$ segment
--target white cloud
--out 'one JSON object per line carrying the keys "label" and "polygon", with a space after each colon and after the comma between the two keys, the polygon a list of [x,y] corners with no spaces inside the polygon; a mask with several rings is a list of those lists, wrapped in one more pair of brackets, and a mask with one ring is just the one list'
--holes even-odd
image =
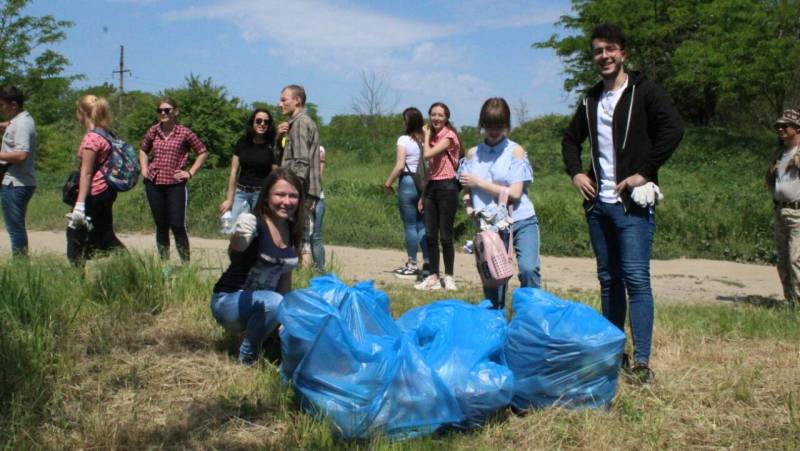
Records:
{"label": "white cloud", "polygon": [[174,10],[166,14],[169,20],[211,20],[222,21],[239,30],[243,39],[251,43],[265,41],[267,54],[290,66],[305,67],[336,74],[341,79],[355,82],[364,70],[384,74],[391,89],[404,99],[446,99],[456,105],[480,102],[495,91],[493,85],[479,76],[472,69],[479,49],[453,43],[453,37],[470,35],[478,29],[485,32],[553,23],[564,9],[549,2],[473,0],[443,0],[436,15],[423,14],[418,18],[400,17],[349,2],[340,5],[320,0],[213,0],[210,4]]}

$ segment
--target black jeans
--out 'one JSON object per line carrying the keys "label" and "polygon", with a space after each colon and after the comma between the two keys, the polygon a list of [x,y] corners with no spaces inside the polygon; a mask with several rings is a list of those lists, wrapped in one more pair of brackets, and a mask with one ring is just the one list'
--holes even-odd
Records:
{"label": "black jeans", "polygon": [[454,266],[454,249],[453,242],[454,220],[458,204],[458,195],[459,189],[455,179],[428,181],[424,195],[424,218],[430,261],[431,274],[439,274],[439,244],[441,240],[442,253],[444,261],[445,274],[452,275]]}
{"label": "black jeans", "polygon": [[156,241],[159,254],[162,259],[168,259],[170,246],[169,231],[172,230],[179,256],[183,262],[188,262],[190,258],[190,248],[186,225],[186,215],[188,195],[186,183],[181,183],[170,185],[157,185],[145,179],[145,192],[156,227]]}
{"label": "black jeans", "polygon": [[87,196],[85,203],[85,215],[90,218],[93,227],[91,231],[87,231],[86,227],[66,228],[67,250],[67,256],[70,263],[76,266],[83,266],[86,260],[93,257],[98,251],[109,252],[118,249],[125,249],[125,247],[115,234],[113,228],[113,204],[118,194],[113,189],[109,188],[101,193]]}

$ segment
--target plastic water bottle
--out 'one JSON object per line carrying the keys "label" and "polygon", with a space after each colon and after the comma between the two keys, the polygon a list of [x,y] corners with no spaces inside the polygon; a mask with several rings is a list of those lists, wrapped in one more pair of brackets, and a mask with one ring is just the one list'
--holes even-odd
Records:
{"label": "plastic water bottle", "polygon": [[464,253],[468,254],[472,254],[474,251],[474,244],[472,240],[467,240],[464,245],[463,248]]}
{"label": "plastic water bottle", "polygon": [[220,217],[221,223],[221,233],[227,235],[231,233],[232,223],[232,215],[230,210],[228,210]]}

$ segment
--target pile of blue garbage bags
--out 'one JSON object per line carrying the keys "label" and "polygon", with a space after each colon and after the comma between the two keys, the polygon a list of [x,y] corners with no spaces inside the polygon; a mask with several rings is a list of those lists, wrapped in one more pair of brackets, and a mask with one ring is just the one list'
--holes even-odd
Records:
{"label": "pile of blue garbage bags", "polygon": [[309,288],[289,292],[278,308],[282,356],[281,377],[293,384],[303,410],[326,417],[344,438],[365,438],[379,433],[397,439],[432,433],[442,428],[477,428],[497,411],[510,406],[522,410],[557,405],[569,408],[607,408],[615,394],[625,338],[624,333],[587,305],[563,300],[540,289],[520,288],[513,293],[514,318],[507,323],[504,311],[491,309],[488,300],[476,306],[459,300],[441,300],[408,311],[396,320],[391,317],[388,295],[374,287],[371,281],[348,286],[331,274],[311,279]]}

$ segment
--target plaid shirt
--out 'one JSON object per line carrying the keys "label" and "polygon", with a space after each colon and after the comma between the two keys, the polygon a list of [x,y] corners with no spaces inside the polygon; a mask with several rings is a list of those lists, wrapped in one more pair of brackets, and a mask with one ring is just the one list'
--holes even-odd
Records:
{"label": "plaid shirt", "polygon": [[206,147],[190,129],[182,125],[176,125],[169,135],[165,136],[160,128],[160,124],[156,124],[149,129],[142,140],[140,149],[146,153],[152,152],[153,156],[148,166],[148,180],[157,185],[172,185],[180,182],[174,177],[175,171],[183,169],[187,163],[189,146],[199,155],[207,152]]}

